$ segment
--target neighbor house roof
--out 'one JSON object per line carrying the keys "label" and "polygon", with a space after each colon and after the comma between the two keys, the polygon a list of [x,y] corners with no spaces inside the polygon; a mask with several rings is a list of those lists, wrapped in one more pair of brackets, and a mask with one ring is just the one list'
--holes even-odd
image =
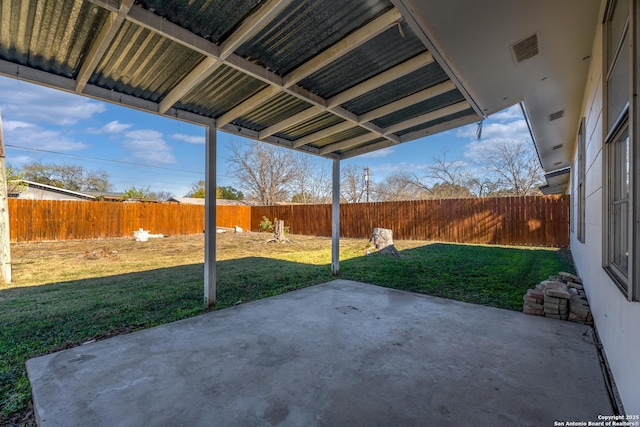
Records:
{"label": "neighbor house roof", "polygon": [[[41,190],[41,194],[50,193],[58,195],[56,199],[67,198],[75,200],[79,199],[86,200],[95,200],[96,198],[89,194],[69,190],[62,188],[25,180],[21,180],[17,181],[8,181],[8,193],[9,197],[18,197],[23,193],[32,193],[31,190]],[[44,198],[43,196],[38,198]]]}
{"label": "neighbor house roof", "polygon": [[[591,0],[516,2],[509,0],[429,0],[209,0],[205,2],[174,0],[10,0],[3,3],[0,37],[0,74],[15,77],[170,117],[210,126],[229,132],[334,159],[344,159],[481,120],[486,115],[522,101],[528,114],[543,166],[547,172],[567,165],[575,131],[573,123],[581,102],[579,92],[584,86],[599,1]],[[527,63],[518,60],[518,42],[525,40],[538,54],[525,53]],[[550,125],[551,117],[566,118]]]}

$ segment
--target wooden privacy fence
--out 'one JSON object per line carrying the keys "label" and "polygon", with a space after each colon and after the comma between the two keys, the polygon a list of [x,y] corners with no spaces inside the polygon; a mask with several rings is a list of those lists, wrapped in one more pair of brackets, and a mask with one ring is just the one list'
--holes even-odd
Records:
{"label": "wooden privacy fence", "polygon": [[[204,227],[204,205],[100,202],[9,199],[9,210],[11,242],[30,241],[42,241],[120,237],[132,236],[132,232],[141,228],[166,235],[203,233]],[[225,227],[239,226],[247,230],[251,228],[250,206],[216,206],[217,225]]]}
{"label": "wooden privacy fence", "polygon": [[[340,227],[342,237],[369,238],[374,227],[390,228],[396,239],[421,240],[432,240],[449,242],[535,246],[567,247],[569,243],[569,196],[541,196],[537,197],[518,197],[451,199],[348,204],[341,204]],[[254,231],[258,229],[262,217],[283,219],[292,234],[301,234],[321,236],[331,236],[331,205],[254,206],[251,210],[251,221]]]}
{"label": "wooden privacy fence", "polygon": [[[373,229],[379,227],[392,229],[396,239],[422,240],[468,243],[567,247],[569,243],[569,196],[542,196],[475,199],[432,200],[347,204],[341,205],[341,236],[368,239]],[[9,212],[12,242],[125,237],[140,228],[167,235],[202,233],[204,228],[204,207],[200,205],[61,201],[9,199]],[[246,230],[258,231],[262,217],[283,219],[292,234],[331,236],[331,205],[262,206],[258,207],[221,205],[216,207],[217,226],[230,227],[239,226]]]}

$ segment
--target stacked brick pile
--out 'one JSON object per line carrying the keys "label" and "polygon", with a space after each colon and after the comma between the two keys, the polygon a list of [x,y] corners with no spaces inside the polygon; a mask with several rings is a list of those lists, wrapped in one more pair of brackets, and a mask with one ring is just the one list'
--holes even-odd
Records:
{"label": "stacked brick pile", "polygon": [[535,289],[529,289],[523,298],[524,302],[523,312],[526,314],[539,315],[562,320],[567,320],[592,325],[593,321],[588,302],[580,280],[577,276],[565,272],[561,272],[556,276],[550,276],[548,280],[543,281],[537,285]]}

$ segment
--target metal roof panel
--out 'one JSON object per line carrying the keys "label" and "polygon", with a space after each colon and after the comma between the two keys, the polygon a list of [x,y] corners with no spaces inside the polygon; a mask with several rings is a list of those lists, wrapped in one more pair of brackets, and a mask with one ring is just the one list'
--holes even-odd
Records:
{"label": "metal roof panel", "polygon": [[0,10],[0,59],[46,71],[60,76],[71,77],[77,75],[82,59],[91,46],[92,35],[98,32],[108,16],[108,12],[83,0],[68,1],[62,0],[3,0]]}
{"label": "metal roof panel", "polygon": [[339,123],[343,122],[344,120],[330,113],[326,112],[314,117],[313,118],[295,126],[289,128],[274,135],[277,137],[290,140],[295,140]]}
{"label": "metal roof panel", "polygon": [[137,2],[144,8],[200,36],[219,44],[238,27],[242,21],[258,7],[264,1],[258,0],[138,0]]}
{"label": "metal roof panel", "polygon": [[156,33],[126,21],[120,29],[89,81],[93,84],[120,92],[156,102],[162,99],[172,87],[188,74],[190,70],[205,57]]}
{"label": "metal roof panel", "polygon": [[233,123],[246,128],[258,131],[262,130],[291,116],[309,108],[311,105],[292,96],[285,93],[282,93],[257,108],[246,115],[233,121]]}
{"label": "metal roof panel", "polygon": [[444,71],[437,63],[434,62],[394,81],[378,88],[370,92],[343,104],[345,108],[359,115],[412,94],[419,91],[443,82],[449,80],[448,76]]}
{"label": "metal roof panel", "polygon": [[217,117],[232,108],[240,102],[246,99],[267,86],[266,84],[231,67],[225,66],[221,66],[205,80],[194,88],[175,105],[179,108],[198,114],[204,115],[208,117]]}
{"label": "metal roof panel", "polygon": [[383,117],[373,120],[373,123],[383,128],[385,128],[392,125],[445,107],[465,100],[464,96],[456,89],[455,89],[435,97],[427,99],[417,104],[396,111]]}
{"label": "metal roof panel", "polygon": [[236,53],[283,76],[342,39],[349,34],[393,7],[387,0],[348,1],[340,0],[310,1],[301,0],[294,0],[286,9],[275,18],[273,22],[237,49]]}
{"label": "metal roof panel", "polygon": [[405,22],[399,26],[394,26],[375,38],[335,61],[329,66],[322,69],[301,81],[300,86],[304,87],[325,98],[329,98],[376,75],[405,61],[426,50],[421,41],[416,37],[411,29]]}
{"label": "metal roof panel", "polygon": [[395,133],[400,136],[402,136],[417,131],[425,129],[460,118],[473,115],[477,117],[477,115],[473,109],[470,108],[463,111],[447,116],[419,125]]}

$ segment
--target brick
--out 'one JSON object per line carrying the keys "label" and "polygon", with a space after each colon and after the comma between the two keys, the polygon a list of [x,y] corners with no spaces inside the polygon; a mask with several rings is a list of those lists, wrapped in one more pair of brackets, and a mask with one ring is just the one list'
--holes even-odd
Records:
{"label": "brick", "polygon": [[544,299],[544,292],[540,290],[534,289],[529,289],[526,295],[530,297],[541,299]]}
{"label": "brick", "polygon": [[527,302],[540,304],[543,303],[543,299],[529,297],[525,295],[523,298],[524,301]]}
{"label": "brick", "polygon": [[571,288],[578,290],[583,290],[583,286],[580,284],[575,283],[571,282],[568,282],[567,285],[570,289]]}
{"label": "brick", "polygon": [[525,305],[526,307],[535,309],[542,310],[544,309],[544,306],[542,304],[532,303],[525,303]]}
{"label": "brick", "polygon": [[573,304],[580,305],[589,306],[589,304],[585,297],[578,296],[572,296],[570,299],[570,303]]}
{"label": "brick", "polygon": [[[562,305],[553,303],[547,302],[544,303],[544,308],[550,310],[560,310],[561,308],[561,306]],[[563,306],[562,308],[564,308]]]}
{"label": "brick", "polygon": [[540,283],[544,285],[547,290],[550,289],[566,289],[566,284],[562,282],[556,281],[547,280]]}
{"label": "brick", "polygon": [[562,277],[565,280],[569,282],[580,283],[582,283],[580,278],[575,275],[572,274],[567,272],[559,272],[558,275]]}
{"label": "brick", "polygon": [[562,299],[555,297],[549,296],[545,296],[545,303],[551,303],[558,304],[560,303]]}
{"label": "brick", "polygon": [[590,311],[589,307],[584,306],[580,305],[571,305],[570,308],[570,312],[583,316],[586,318],[590,313]]}
{"label": "brick", "polygon": [[565,299],[570,299],[571,295],[567,290],[557,289],[547,289],[546,291],[546,295],[549,296]]}
{"label": "brick", "polygon": [[532,308],[524,307],[523,312],[525,314],[536,315],[540,315],[540,316],[544,315],[544,310],[536,309]]}

